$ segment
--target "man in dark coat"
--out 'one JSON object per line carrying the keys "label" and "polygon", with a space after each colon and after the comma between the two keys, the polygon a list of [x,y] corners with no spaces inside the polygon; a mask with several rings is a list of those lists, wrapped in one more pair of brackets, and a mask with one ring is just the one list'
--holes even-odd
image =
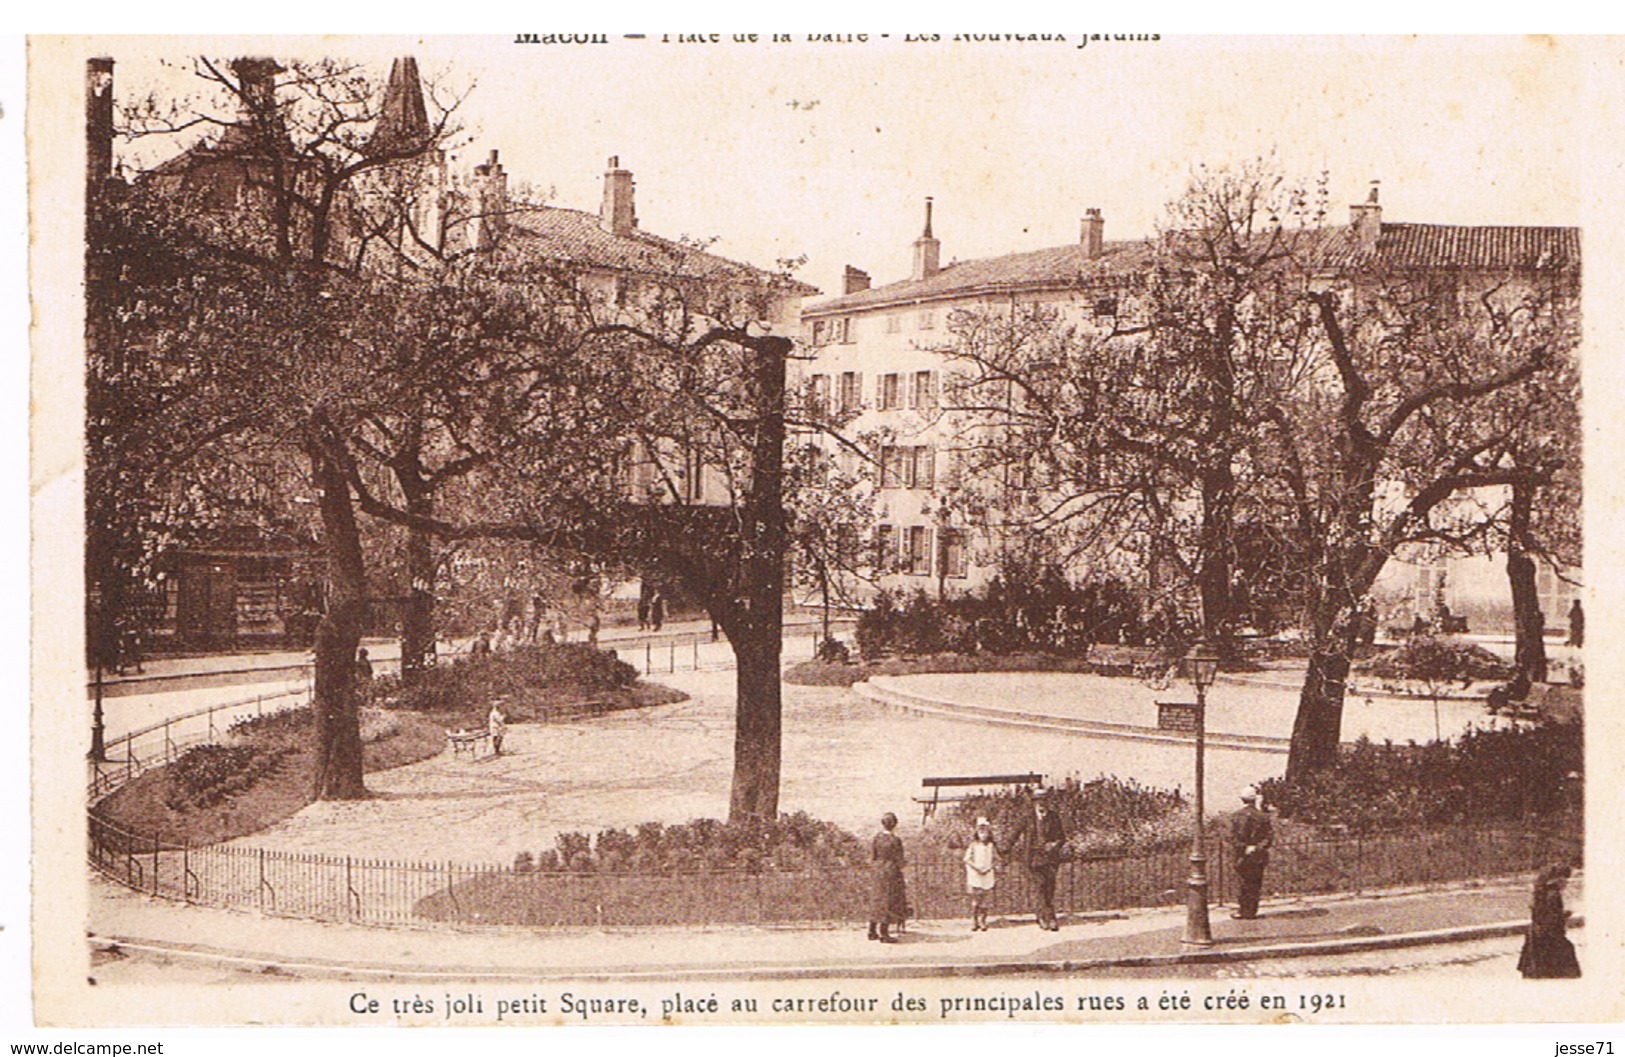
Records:
{"label": "man in dark coat", "polygon": [[1268,860],[1268,851],[1272,843],[1272,829],[1269,815],[1258,807],[1258,793],[1256,787],[1248,786],[1239,795],[1245,806],[1232,817],[1230,825],[1230,841],[1239,884],[1238,909],[1231,915],[1236,919],[1249,920],[1257,917],[1264,873]]}
{"label": "man in dark coat", "polygon": [[1058,868],[1067,837],[1059,813],[1051,802],[1049,791],[1040,787],[1031,791],[1029,807],[1018,817],[1008,843],[999,849],[1002,855],[1024,864],[1033,880],[1035,890],[1037,923],[1041,929],[1057,931],[1059,927],[1054,901]]}

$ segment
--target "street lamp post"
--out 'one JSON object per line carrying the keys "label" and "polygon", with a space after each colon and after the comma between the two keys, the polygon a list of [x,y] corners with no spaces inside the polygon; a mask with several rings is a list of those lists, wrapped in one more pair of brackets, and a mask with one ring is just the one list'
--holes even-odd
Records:
{"label": "street lamp post", "polygon": [[103,666],[99,658],[95,670],[93,723],[91,745],[87,757],[94,763],[106,762],[105,743],[105,729],[103,703]]}
{"label": "street lamp post", "polygon": [[1213,944],[1209,915],[1204,829],[1205,693],[1216,677],[1219,658],[1216,652],[1203,641],[1194,646],[1185,659],[1197,695],[1195,723],[1195,780],[1192,851],[1190,857],[1190,873],[1187,884],[1187,921],[1182,943],[1194,946],[1209,946]]}

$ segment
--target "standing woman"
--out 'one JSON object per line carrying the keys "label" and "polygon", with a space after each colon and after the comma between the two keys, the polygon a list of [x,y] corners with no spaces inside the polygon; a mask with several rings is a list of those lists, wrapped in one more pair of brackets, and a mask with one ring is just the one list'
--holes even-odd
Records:
{"label": "standing woman", "polygon": [[898,942],[889,932],[892,925],[902,926],[907,914],[907,901],[904,878],[904,852],[902,842],[894,833],[898,820],[894,813],[886,812],[881,819],[882,831],[875,836],[872,845],[873,890],[868,935],[868,939],[886,943]]}
{"label": "standing woman", "polygon": [[1531,909],[1531,921],[1518,964],[1519,970],[1525,978],[1579,978],[1581,973],[1573,943],[1566,938],[1567,913],[1563,905],[1562,893],[1572,872],[1567,865],[1555,864],[1542,868],[1535,880]]}

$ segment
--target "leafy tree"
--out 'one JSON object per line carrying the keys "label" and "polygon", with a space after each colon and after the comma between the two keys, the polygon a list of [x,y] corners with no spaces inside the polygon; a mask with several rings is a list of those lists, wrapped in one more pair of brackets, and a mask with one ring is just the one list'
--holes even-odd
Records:
{"label": "leafy tree", "polygon": [[1502,522],[1482,504],[1488,489],[1535,484],[1571,459],[1559,451],[1572,442],[1573,367],[1577,335],[1578,261],[1555,256],[1515,268],[1413,266],[1380,253],[1378,227],[1320,228],[1322,194],[1295,189],[1263,164],[1234,172],[1201,170],[1171,211],[1167,228],[1130,267],[1079,278],[1079,293],[1097,306],[1093,325],[1068,324],[1046,309],[963,315],[950,354],[965,370],[954,388],[983,472],[1017,469],[1030,494],[1020,525],[1030,531],[1068,530],[1072,551],[1127,555],[1151,571],[1170,564],[1201,599],[1204,633],[1223,639],[1238,617],[1237,563],[1265,572],[1299,608],[1310,657],[1293,733],[1289,778],[1335,763],[1346,680],[1368,593],[1389,557],[1414,546],[1462,548],[1490,538]]}
{"label": "leafy tree", "polygon": [[1000,506],[1016,511],[1008,531],[1064,538],[1063,564],[1083,554],[1096,566],[1132,561],[1145,583],[1174,574],[1154,608],[1177,612],[1187,589],[1194,594],[1204,636],[1224,647],[1247,618],[1237,570],[1262,571],[1280,563],[1261,544],[1289,552],[1297,546],[1247,454],[1283,391],[1300,382],[1310,354],[1301,317],[1290,305],[1309,229],[1323,217],[1324,193],[1292,185],[1264,161],[1237,171],[1198,169],[1183,195],[1169,206],[1161,234],[1132,253],[1133,265],[1078,278],[1079,294],[1094,308],[1090,318],[1070,321],[1060,308],[1033,304],[1011,312],[964,312],[955,317],[953,345],[943,351],[962,368],[949,385],[958,413],[970,415],[971,466],[979,476],[1018,482],[1018,499],[1013,508],[996,494],[982,499],[984,514]]}
{"label": "leafy tree", "polygon": [[[226,63],[202,58],[193,71],[216,96],[167,102],[150,97],[126,109],[125,129],[132,138],[209,133],[182,153],[136,177],[134,196],[163,219],[165,245],[185,248],[187,266],[165,275],[134,245],[113,246],[117,258],[91,270],[91,277],[133,275],[134,285],[186,291],[186,303],[151,319],[152,335],[142,344],[91,341],[92,375],[101,359],[140,358],[149,374],[135,387],[161,394],[175,365],[223,381],[167,418],[172,429],[201,438],[184,472],[192,489],[226,476],[248,450],[274,451],[284,467],[297,458],[315,501],[326,564],[326,607],[316,634],[314,710],[317,718],[319,797],[364,796],[353,662],[366,606],[366,562],[347,474],[349,441],[374,408],[399,397],[374,351],[392,301],[379,289],[380,261],[403,257],[407,246],[382,237],[404,227],[379,211],[388,198],[368,193],[368,182],[395,167],[423,162],[450,133],[452,103],[408,131],[396,118],[390,92],[356,67],[331,61],[281,66],[265,58]],[[127,290],[91,290],[92,333],[112,332],[126,311]],[[118,466],[130,448],[128,434],[92,453],[92,466]],[[91,229],[128,228],[133,220],[91,215]],[[92,508],[112,496],[93,471]],[[112,403],[141,398],[126,388]]]}

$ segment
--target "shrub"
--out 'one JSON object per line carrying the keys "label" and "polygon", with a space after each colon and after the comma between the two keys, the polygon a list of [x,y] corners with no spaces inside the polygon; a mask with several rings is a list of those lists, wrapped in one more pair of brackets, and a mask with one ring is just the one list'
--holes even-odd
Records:
{"label": "shrub", "polygon": [[831,637],[823,639],[819,644],[816,654],[817,660],[829,664],[850,664],[852,660],[850,649],[841,640]]}
{"label": "shrub", "polygon": [[1486,649],[1474,643],[1427,635],[1417,635],[1404,644],[1360,665],[1360,671],[1382,678],[1411,680],[1424,683],[1444,684],[1455,681],[1509,679],[1514,673],[1513,667]]}
{"label": "shrub", "polygon": [[227,727],[227,735],[231,741],[241,743],[252,742],[259,745],[308,745],[313,723],[313,714],[309,707],[299,707],[241,719],[234,722]]}
{"label": "shrub", "polygon": [[910,593],[883,591],[858,618],[856,640],[864,659],[871,660],[891,654],[916,655],[943,652],[1005,654],[1035,652],[1077,657],[1086,656],[1092,643],[1142,643],[1149,631],[1129,588],[1114,579],[1075,585],[1057,571],[1005,570],[993,578],[982,593],[935,599],[920,588]]}
{"label": "shrub", "polygon": [[856,837],[834,825],[800,813],[782,815],[772,823],[755,820],[731,824],[708,818],[669,826],[656,822],[642,823],[633,831],[609,828],[592,837],[580,832],[560,833],[555,839],[555,847],[535,855],[536,869],[547,871],[671,874],[701,870],[743,870],[748,872],[811,868],[860,869],[867,864],[867,849]]}
{"label": "shrub", "polygon": [[1363,833],[1390,828],[1550,816],[1578,806],[1581,796],[1579,777],[1583,772],[1583,737],[1580,723],[1548,723],[1531,728],[1471,731],[1452,741],[1415,745],[1374,744],[1365,738],[1345,748],[1336,767],[1291,785],[1279,778],[1263,783],[1262,793],[1286,818]]}
{"label": "shrub", "polygon": [[262,778],[274,772],[293,749],[288,747],[209,745],[197,746],[184,752],[167,770],[168,785],[165,794],[165,802],[172,810],[183,811],[209,807],[231,796],[246,790]]}
{"label": "shrub", "polygon": [[410,686],[403,686],[396,676],[379,677],[377,698],[390,699],[395,707],[414,710],[447,711],[480,707],[502,696],[519,705],[539,699],[545,691],[567,690],[578,694],[626,689],[638,679],[636,669],[605,651],[581,642],[521,647],[430,669]]}
{"label": "shrub", "polygon": [[[1188,839],[1187,801],[1179,792],[1142,786],[1136,781],[1107,776],[1083,784],[1070,779],[1051,791],[1052,805],[1060,813],[1068,838],[1067,848],[1072,857],[1161,850]],[[1021,814],[1029,810],[1026,795],[1018,790],[1001,790],[957,803],[943,824],[928,829],[927,839],[957,848],[969,843],[976,817],[986,816],[992,822],[996,839],[1002,841],[1013,831]]]}

